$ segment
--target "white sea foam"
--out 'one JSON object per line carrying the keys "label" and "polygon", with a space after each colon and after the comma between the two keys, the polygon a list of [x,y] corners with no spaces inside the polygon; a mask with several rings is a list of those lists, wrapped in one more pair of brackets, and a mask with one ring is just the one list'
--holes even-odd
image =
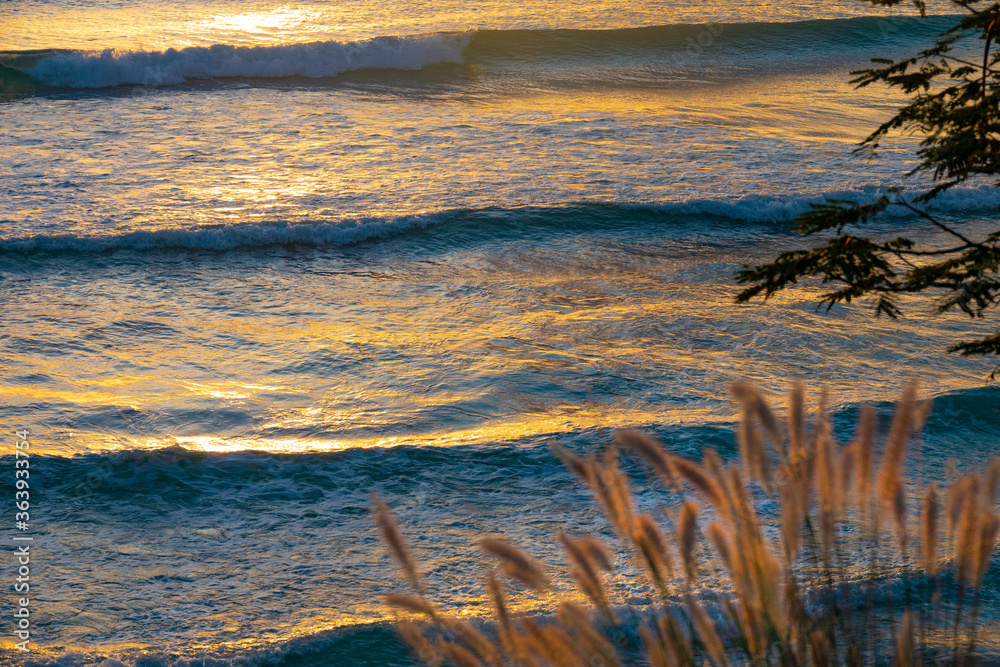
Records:
{"label": "white sea foam", "polygon": [[[874,202],[885,191],[881,188],[861,188],[827,193],[821,197],[745,196],[730,200],[691,200],[686,202],[666,204],[662,206],[681,214],[693,214],[712,215],[750,222],[786,221],[808,211],[811,204],[832,200],[853,201],[860,203]],[[1000,189],[990,185],[968,187],[957,187],[939,194],[926,208],[931,211],[956,214],[995,210],[1000,208]],[[890,217],[912,217],[913,212],[901,206],[890,206],[884,214]],[[914,196],[923,190],[916,189],[909,195]]]}
{"label": "white sea foam", "polygon": [[228,225],[183,229],[166,229],[154,231],[139,231],[100,235],[75,235],[71,234],[39,235],[24,238],[0,239],[0,251],[31,252],[62,251],[95,252],[118,249],[149,250],[160,248],[227,250],[243,247],[263,247],[286,244],[325,245],[347,245],[374,238],[383,238],[440,222],[452,216],[454,211],[434,214],[350,220],[331,223],[320,222],[291,224],[280,222],[261,224]]}
{"label": "white sea foam", "polygon": [[[352,219],[329,222],[279,222],[131,231],[97,235],[58,234],[0,238],[0,252],[97,252],[122,249],[143,251],[159,249],[224,250],[294,244],[313,246],[329,245],[342,246],[368,240],[393,237],[408,231],[448,222],[462,216],[475,216],[477,211],[466,209],[452,209],[432,213]],[[810,204],[830,199],[872,202],[882,193],[877,188],[837,191],[814,197],[745,196],[728,200],[696,199],[674,202],[620,202],[609,205],[623,210],[653,210],[683,218],[686,222],[697,225],[697,215],[729,219],[736,223],[786,223],[809,209]],[[938,196],[929,208],[933,211],[948,214],[974,214],[1000,209],[1000,189],[985,185],[977,187],[954,188]],[[902,207],[890,207],[885,214],[891,217],[913,217],[913,213]],[[587,208],[592,204],[570,205]],[[565,205],[551,208],[558,211]]]}
{"label": "white sea foam", "polygon": [[473,33],[465,32],[402,37],[380,37],[368,40],[351,42],[328,41],[274,46],[242,47],[218,44],[207,47],[190,47],[159,52],[106,50],[99,53],[63,53],[47,58],[27,72],[34,79],[55,86],[78,88],[98,88],[125,84],[166,85],[177,84],[191,79],[225,77],[247,77],[270,78],[301,76],[314,78],[331,77],[347,71],[367,68],[420,69],[431,64],[460,62]]}

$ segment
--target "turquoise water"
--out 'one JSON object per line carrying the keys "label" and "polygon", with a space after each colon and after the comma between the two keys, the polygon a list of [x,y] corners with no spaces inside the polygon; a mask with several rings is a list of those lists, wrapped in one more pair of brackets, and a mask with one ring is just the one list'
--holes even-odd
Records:
{"label": "turquoise water", "polygon": [[[872,160],[852,155],[853,146],[901,101],[883,90],[852,91],[846,73],[874,55],[899,55],[929,41],[950,19],[877,15],[860,4],[767,6],[699,3],[459,5],[309,3],[292,7],[252,3],[179,4],[19,3],[0,15],[0,64],[22,73],[0,103],[0,280],[4,309],[0,418],[5,432],[32,431],[37,593],[37,664],[409,664],[383,623],[393,616],[379,598],[400,584],[368,514],[369,494],[377,491],[395,509],[445,608],[482,611],[480,582],[488,567],[474,547],[481,535],[507,536],[550,563],[561,563],[555,530],[608,531],[596,508],[545,446],[553,438],[581,452],[594,450],[622,426],[652,431],[679,453],[695,456],[706,444],[734,457],[729,384],[747,378],[777,397],[794,377],[830,389],[842,440],[862,402],[887,403],[915,375],[938,404],[925,438],[921,474],[939,480],[949,455],[968,468],[998,451],[996,388],[985,383],[990,361],[947,356],[942,350],[992,324],[935,314],[931,300],[911,299],[903,320],[874,319],[865,303],[817,313],[810,286],[763,305],[735,306],[732,272],[797,242],[789,220],[823,196],[873,198],[914,163],[910,139],[888,142]],[[939,215],[971,227],[987,224],[1000,201],[992,185],[973,183],[940,199]],[[915,220],[898,216],[882,222],[881,232],[922,234]],[[640,486],[640,502],[652,507],[676,500]],[[623,562],[619,584],[636,596],[642,591]]]}

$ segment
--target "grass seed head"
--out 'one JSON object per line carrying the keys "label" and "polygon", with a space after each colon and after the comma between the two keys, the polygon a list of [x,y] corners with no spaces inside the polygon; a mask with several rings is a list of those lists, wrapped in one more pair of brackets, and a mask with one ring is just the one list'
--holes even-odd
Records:
{"label": "grass seed head", "polygon": [[924,569],[930,576],[936,574],[938,567],[937,553],[938,549],[938,526],[939,504],[936,488],[932,486],[927,491],[922,502],[921,517],[921,558]]}
{"label": "grass seed head", "polygon": [[980,528],[980,540],[978,546],[978,552],[976,561],[973,585],[978,586],[982,580],[994,552],[998,530],[1000,526],[1000,519],[995,512],[991,511],[982,516]]}
{"label": "grass seed head", "polygon": [[984,504],[986,509],[993,509],[996,505],[998,486],[1000,483],[1000,457],[993,457],[985,475],[985,483]]}
{"label": "grass seed head", "polygon": [[532,589],[538,591],[543,591],[549,587],[550,581],[541,568],[537,561],[523,551],[504,541],[493,539],[485,539],[480,541],[481,548],[500,559],[502,571]]}
{"label": "grass seed head", "polygon": [[795,560],[801,540],[801,532],[804,516],[804,504],[801,496],[799,484],[793,481],[784,485],[780,488],[781,508],[781,530],[786,562],[790,563]]}
{"label": "grass seed head", "polygon": [[721,510],[724,499],[721,490],[716,482],[706,474],[702,468],[692,461],[678,457],[672,457],[672,461],[680,476],[703,495],[711,503]]}
{"label": "grass seed head", "polygon": [[616,435],[616,442],[621,446],[632,450],[644,458],[662,480],[675,489],[680,491],[680,481],[676,472],[673,468],[671,462],[671,457],[659,442],[649,437],[633,430],[619,431]]}
{"label": "grass seed head", "polygon": [[650,515],[641,515],[636,518],[633,540],[636,546],[644,556],[655,581],[662,585],[667,580],[673,577],[674,571],[673,560],[669,552],[666,541],[659,527]]}
{"label": "grass seed head", "polygon": [[698,511],[698,505],[692,501],[688,501],[681,508],[677,522],[677,540],[680,547],[683,565],[689,582],[695,578],[696,566],[694,551],[696,539],[696,519]]}
{"label": "grass seed head", "polygon": [[591,465],[583,459],[553,440],[548,442],[549,449],[587,486],[592,488],[594,483],[594,474]]}
{"label": "grass seed head", "polygon": [[399,633],[407,644],[411,647],[423,663],[431,667],[440,667],[443,661],[444,657],[439,649],[432,644],[424,635],[419,625],[411,621],[398,621],[397,628]]}
{"label": "grass seed head", "polygon": [[896,654],[896,660],[895,664],[899,667],[912,667],[914,661],[913,614],[911,610],[907,610],[902,621],[897,641]]}
{"label": "grass seed head", "polygon": [[789,393],[788,406],[789,437],[790,441],[788,458],[794,465],[805,457],[805,430],[804,407],[804,387],[801,381],[796,380],[793,384]]}
{"label": "grass seed head", "polygon": [[453,663],[458,667],[482,667],[482,663],[467,649],[461,645],[449,642],[442,642],[441,647],[444,652]]}
{"label": "grass seed head", "polygon": [[601,549],[595,549],[596,540],[573,540],[564,533],[560,532],[558,538],[565,550],[569,558],[571,566],[571,574],[576,582],[579,589],[590,599],[593,604],[604,612],[614,622],[618,622],[608,602],[601,579],[596,566],[611,566],[605,554],[600,560],[604,562],[595,562],[594,557],[600,553]]}
{"label": "grass seed head", "polygon": [[916,405],[915,401],[916,385],[913,381],[906,385],[902,398],[898,402],[878,477],[878,493],[883,502],[891,504],[895,502],[897,488],[902,482],[902,474],[905,461],[905,456],[910,434],[913,428]]}
{"label": "grass seed head", "polygon": [[728,667],[729,663],[723,643],[716,630],[714,623],[701,605],[690,593],[686,593],[684,598],[696,631],[707,653],[716,667]]}
{"label": "grass seed head", "polygon": [[437,616],[436,611],[431,603],[421,597],[405,594],[387,594],[384,599],[389,606],[418,614],[423,614],[435,620]]}
{"label": "grass seed head", "polygon": [[871,489],[873,469],[873,458],[876,417],[874,409],[870,406],[865,406],[860,415],[854,442],[857,446],[857,473],[856,478],[857,506],[864,516],[868,516],[871,509]]}
{"label": "grass seed head", "polygon": [[707,525],[705,531],[708,538],[712,543],[727,569],[732,573],[733,567],[732,548],[728,534],[719,522],[713,521]]}
{"label": "grass seed head", "polygon": [[419,578],[415,563],[410,555],[403,538],[385,503],[379,499],[376,494],[371,494],[375,515],[375,522],[382,536],[403,572],[409,584],[416,590],[420,590]]}
{"label": "grass seed head", "polygon": [[503,661],[496,647],[488,638],[466,621],[455,619],[445,619],[443,623],[445,628],[457,636],[481,658],[486,662],[497,667],[503,667]]}

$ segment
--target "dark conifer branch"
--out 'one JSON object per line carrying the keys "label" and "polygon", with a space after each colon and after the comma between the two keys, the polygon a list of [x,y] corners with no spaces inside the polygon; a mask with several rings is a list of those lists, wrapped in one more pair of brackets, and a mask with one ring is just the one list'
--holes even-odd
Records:
{"label": "dark conifer branch", "polygon": [[[1000,178],[1000,60],[995,48],[997,29],[1000,25],[1000,3],[977,0],[952,0],[952,5],[966,12],[954,26],[942,32],[931,46],[901,60],[873,59],[873,67],[853,72],[851,83],[860,88],[879,83],[909,95],[909,102],[867,136],[854,152],[873,152],[888,135],[906,131],[919,137],[918,164],[903,175],[929,174],[932,181],[927,190],[914,196],[904,196],[899,188],[893,188],[873,202],[830,200],[814,205],[796,219],[796,231],[806,236],[822,233],[828,236],[823,244],[809,249],[781,253],[771,262],[757,266],[745,266],[736,273],[736,281],[746,287],[735,296],[740,304],[761,295],[765,299],[808,278],[832,287],[817,298],[817,307],[832,308],[835,304],[870,298],[876,313],[897,317],[903,314],[891,296],[928,290],[944,293],[938,311],[957,310],[977,319],[1000,302],[1000,229],[982,235],[972,234],[931,214],[922,206],[946,191],[974,178]],[[899,206],[960,242],[943,248],[902,237],[890,241],[874,240],[854,231],[880,218],[889,206]],[[963,342],[948,349],[965,355],[982,354],[1000,355],[1000,333],[978,340]],[[981,62],[977,63],[954,51],[974,37],[983,41]],[[902,0],[870,0],[874,5],[892,7]],[[926,17],[926,4],[921,0],[912,2],[922,17]]]}
{"label": "dark conifer branch", "polygon": [[952,252],[974,247],[982,247],[982,244],[974,242],[950,226],[946,225],[924,211],[903,200],[896,202],[896,203],[905,207],[916,214],[932,223],[933,225],[963,241],[964,245]]}

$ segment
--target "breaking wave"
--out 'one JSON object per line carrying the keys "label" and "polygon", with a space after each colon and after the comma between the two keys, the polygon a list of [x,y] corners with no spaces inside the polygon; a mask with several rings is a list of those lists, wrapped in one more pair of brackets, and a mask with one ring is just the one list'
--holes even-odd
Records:
{"label": "breaking wave", "polygon": [[[864,201],[874,200],[880,192],[874,189],[839,191],[816,197],[745,196],[726,200],[697,199],[662,203],[629,202],[523,207],[518,208],[452,209],[429,213],[324,221],[247,223],[153,230],[143,230],[104,234],[42,234],[19,237],[0,237],[0,253],[34,253],[57,252],[86,253],[120,250],[142,251],[164,249],[225,251],[236,249],[265,248],[282,245],[341,246],[372,240],[395,237],[407,232],[453,222],[474,224],[479,231],[501,224],[510,211],[527,212],[534,223],[544,225],[547,219],[561,225],[567,212],[597,212],[595,224],[613,224],[630,221],[638,212],[663,216],[665,222],[697,225],[698,216],[709,216],[736,224],[785,223],[809,209],[810,204],[829,199]],[[1000,189],[986,185],[977,187],[955,188],[938,196],[931,208],[945,214],[974,214],[1000,208]],[[913,215],[899,207],[887,210],[887,216],[904,217]]]}
{"label": "breaking wave", "polygon": [[671,70],[697,69],[709,62],[724,69],[741,70],[749,60],[771,66],[827,63],[834,55],[868,49],[883,56],[887,48],[906,47],[916,41],[927,41],[950,24],[951,17],[933,17],[926,19],[865,17],[850,19],[813,20],[787,23],[686,24],[607,30],[538,29],[534,30],[485,30],[406,36],[386,36],[360,41],[328,41],[252,47],[221,44],[170,49],[158,52],[105,50],[101,52],[59,51],[0,54],[5,62],[27,72],[34,80],[52,86],[75,88],[99,88],[120,85],[175,85],[189,80],[233,77],[262,78],[307,77],[322,78],[360,69],[418,70],[434,64],[472,62],[520,62],[545,63],[625,57],[637,67],[647,66],[650,56]]}
{"label": "breaking wave", "polygon": [[469,32],[405,37],[383,37],[353,42],[330,41],[285,45],[248,47],[217,44],[207,47],[190,47],[159,52],[106,50],[96,54],[76,52],[63,53],[44,59],[27,72],[35,79],[52,86],[79,88],[99,88],[126,84],[163,85],[177,84],[191,79],[225,77],[277,78],[299,76],[314,78],[332,77],[344,72],[366,68],[419,69],[434,63],[461,62],[463,53],[473,35]]}

